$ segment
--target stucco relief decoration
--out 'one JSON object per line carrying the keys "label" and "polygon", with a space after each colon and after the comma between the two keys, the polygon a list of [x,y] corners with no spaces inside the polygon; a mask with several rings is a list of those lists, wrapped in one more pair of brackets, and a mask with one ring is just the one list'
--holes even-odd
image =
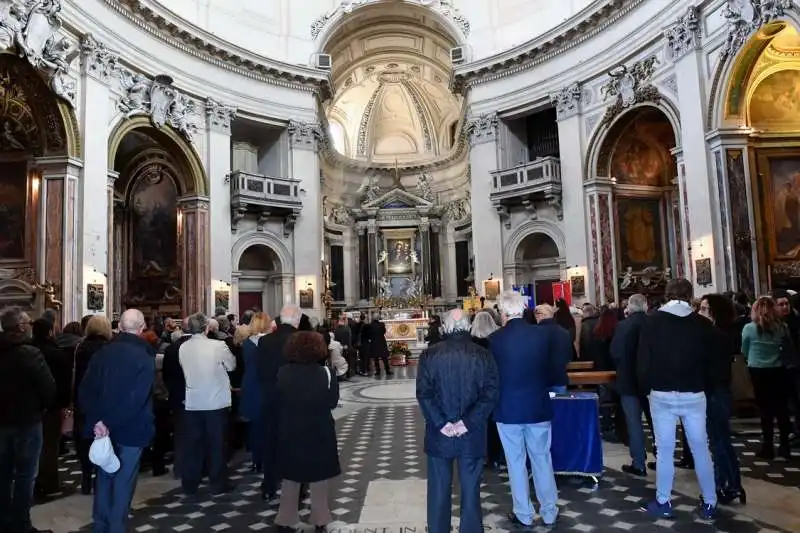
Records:
{"label": "stucco relief decoration", "polygon": [[426,174],[421,174],[418,178],[416,187],[418,196],[423,199],[432,202],[435,200],[433,191],[431,185],[431,181],[430,177]]}
{"label": "stucco relief decoration", "polygon": [[579,114],[581,101],[583,96],[580,84],[576,83],[563,88],[558,92],[550,96],[551,103],[556,106],[558,120],[563,120]]}
{"label": "stucco relief decoration", "polygon": [[699,44],[700,36],[700,22],[698,14],[698,9],[694,6],[690,6],[685,14],[674,24],[665,31],[665,38],[669,55],[673,60],[677,60],[696,49]]}
{"label": "stucco relief decoration", "polygon": [[[381,2],[386,0],[341,0],[339,4],[333,9],[317,17],[312,23],[310,27],[312,39],[317,39],[329,22],[332,19],[341,14],[347,15],[353,12],[354,9],[364,5]],[[414,3],[435,10],[445,17],[450,19],[461,30],[465,37],[469,36],[471,29],[470,23],[462,13],[453,4],[453,0],[406,0],[410,3]],[[388,0],[392,2],[400,2],[404,0]]]}
{"label": "stucco relief decoration", "polygon": [[624,65],[608,73],[611,80],[602,86],[601,93],[605,99],[614,98],[614,102],[607,110],[603,118],[604,123],[610,122],[625,110],[636,104],[644,102],[656,102],[661,98],[658,90],[650,82],[658,60],[654,55],[650,57],[635,63],[629,67]]}
{"label": "stucco relief decoration", "polygon": [[352,225],[353,219],[348,208],[344,205],[331,203],[326,196],[323,205],[323,217],[326,222],[339,225]]}
{"label": "stucco relief decoration", "polygon": [[468,218],[471,213],[471,196],[468,190],[465,197],[449,201],[444,206],[444,215],[450,220],[454,222],[459,222]]}
{"label": "stucco relief decoration", "polygon": [[125,114],[126,118],[138,115],[149,115],[153,126],[160,129],[167,125],[172,127],[190,142],[197,130],[196,118],[197,114],[197,106],[193,100],[179,92],[173,85],[173,79],[167,75],[158,75],[152,80],[140,74],[122,70],[120,74],[121,83],[124,93],[118,104],[118,108]]}
{"label": "stucco relief decoration", "polygon": [[225,105],[211,98],[207,98],[205,106],[206,114],[210,128],[225,131],[230,131],[231,123],[237,113],[237,109]]}
{"label": "stucco relief decoration", "polygon": [[728,24],[728,37],[725,45],[721,53],[723,59],[733,55],[742,47],[750,35],[764,25],[778,18],[783,17],[792,4],[791,0],[729,0],[723,9],[723,15]]}
{"label": "stucco relief decoration", "polygon": [[88,33],[81,38],[80,45],[82,71],[85,74],[90,75],[102,81],[108,81],[110,77],[119,72],[120,67],[118,54],[108,49],[106,45],[96,40],[92,34]]}
{"label": "stucco relief decoration", "polygon": [[59,34],[62,25],[60,0],[0,0],[0,48],[15,51],[20,57],[25,59],[45,77],[51,90],[60,98],[74,107],[76,95],[76,82],[69,76],[70,69],[69,64],[77,56],[77,50],[71,41]]}
{"label": "stucco relief decoration", "polygon": [[467,127],[467,132],[472,145],[494,142],[496,139],[499,123],[498,118],[496,113],[484,114],[469,120]]}
{"label": "stucco relief decoration", "polygon": [[301,121],[290,120],[288,130],[291,145],[295,147],[311,149],[312,150],[316,149],[317,142],[322,140],[322,130],[319,124]]}
{"label": "stucco relief decoration", "polygon": [[368,203],[378,198],[382,193],[379,183],[379,177],[373,174],[365,176],[360,187],[356,192],[357,195],[362,198],[362,203]]}

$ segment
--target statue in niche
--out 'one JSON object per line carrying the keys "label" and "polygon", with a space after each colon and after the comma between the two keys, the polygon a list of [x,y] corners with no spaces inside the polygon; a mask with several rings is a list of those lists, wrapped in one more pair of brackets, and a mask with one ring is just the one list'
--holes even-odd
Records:
{"label": "statue in niche", "polygon": [[386,276],[382,276],[378,281],[378,285],[379,293],[380,298],[387,300],[393,297],[392,291],[391,284],[389,280]]}
{"label": "statue in niche", "polygon": [[633,273],[633,267],[628,266],[625,272],[622,277],[622,280],[620,284],[620,289],[625,290],[629,288],[634,284],[635,280]]}

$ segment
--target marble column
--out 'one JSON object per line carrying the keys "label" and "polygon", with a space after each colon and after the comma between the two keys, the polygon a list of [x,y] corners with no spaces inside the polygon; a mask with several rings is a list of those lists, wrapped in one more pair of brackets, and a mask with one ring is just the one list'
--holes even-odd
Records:
{"label": "marble column", "polygon": [[[78,293],[78,306],[81,315],[103,311],[109,315],[112,271],[109,267],[112,263],[109,259],[110,244],[109,239],[113,217],[109,216],[113,206],[109,207],[109,202],[113,202],[113,196],[109,197],[107,186],[108,172],[115,162],[109,161],[107,134],[113,108],[111,101],[115,98],[109,86],[118,67],[118,55],[96,40],[92,34],[87,34],[80,40],[81,74],[81,92],[80,119],[83,156],[83,169],[80,181],[80,225],[78,235],[80,247],[78,276],[76,282],[80,289]],[[88,284],[103,284],[105,296],[104,309],[88,309]]]}
{"label": "marble column", "polygon": [[179,198],[178,207],[179,235],[182,271],[183,311],[184,316],[199,312],[203,312],[213,305],[209,289],[211,285],[210,261],[209,198],[195,196]]}
{"label": "marble column", "polygon": [[596,178],[586,183],[585,189],[590,221],[591,248],[591,256],[589,272],[592,276],[594,291],[588,295],[596,305],[617,301],[617,284],[618,274],[616,269],[615,250],[612,184],[612,180],[607,178]]}
{"label": "marble column", "polygon": [[115,238],[116,229],[114,220],[115,208],[115,183],[119,176],[118,172],[112,170],[108,170],[106,183],[107,203],[107,243],[108,247],[106,272],[106,276],[105,313],[111,320],[116,309],[114,300],[115,288],[115,243],[120,247],[122,242],[117,242]]}
{"label": "marble column", "polygon": [[432,289],[431,294],[434,298],[438,298],[442,296],[441,269],[440,236],[441,222],[437,221],[432,224],[430,236],[431,272],[431,281]]}
{"label": "marble column", "polygon": [[239,281],[240,273],[235,271],[231,273],[230,303],[230,313],[233,313],[239,316]]}
{"label": "marble column", "polygon": [[[212,99],[208,99],[205,104],[207,128],[205,167],[209,176],[210,188],[209,193],[210,275],[214,285],[221,283],[231,283],[232,270],[231,253],[233,242],[231,227],[230,195],[228,181],[231,170],[231,135],[230,130],[231,122],[236,113],[235,109],[222,104]],[[208,302],[212,307],[204,311],[214,313],[213,286],[208,286]]]}
{"label": "marble column", "polygon": [[420,238],[421,252],[421,261],[423,294],[428,295],[432,294],[431,263],[430,223],[426,217],[422,217],[418,226]]}
{"label": "marble column", "polygon": [[705,123],[706,113],[704,88],[706,84],[705,75],[705,56],[699,45],[699,28],[694,17],[689,13],[665,31],[668,55],[674,63],[674,71],[681,103],[679,143],[682,148],[685,176],[684,185],[686,208],[684,212],[686,217],[687,241],[691,248],[691,257],[687,258],[690,265],[702,255],[712,260],[712,285],[704,287],[697,286],[695,270],[689,268],[696,293],[718,292],[723,289],[721,282],[724,277],[724,266],[720,260],[724,254],[721,240],[715,239],[715,235],[721,235],[721,230],[715,222],[720,204],[711,185],[711,170],[706,140]]}
{"label": "marble column", "polygon": [[[40,219],[44,221],[40,226],[40,250],[43,250],[42,261],[37,272],[40,283],[51,282],[55,285],[54,299],[60,302],[61,323],[65,324],[72,321],[80,320],[83,308],[79,280],[79,266],[81,262],[79,251],[79,180],[82,168],[82,161],[65,156],[61,157],[39,157],[32,163],[42,180],[41,191],[41,202],[42,214]],[[58,307],[58,303],[44,301],[46,307]]]}
{"label": "marble column", "polygon": [[358,265],[359,287],[359,298],[362,300],[368,300],[370,297],[369,267],[368,250],[368,241],[366,223],[360,222],[356,226],[358,253]]}
{"label": "marble column", "polygon": [[[568,268],[578,267],[582,272],[586,272],[590,262],[589,248],[587,238],[589,225],[587,219],[585,198],[583,185],[585,176],[584,159],[585,148],[583,142],[581,109],[582,87],[578,84],[573,84],[562,89],[550,98],[557,110],[559,145],[559,158],[561,170],[562,192],[563,226],[564,234],[568,236],[565,250],[558,250],[564,257]],[[591,276],[586,287],[587,295],[594,292]]]}
{"label": "marble column", "polygon": [[[295,224],[293,233],[295,273],[298,280],[298,286],[306,287],[310,282],[314,291],[314,307],[305,311],[319,317],[325,315],[321,305],[322,281],[323,227],[319,160],[317,152],[317,141],[319,137],[319,124],[291,121],[288,128],[289,144],[289,176],[300,181],[300,187],[304,192],[302,210]],[[299,299],[299,295],[293,295],[292,301]]]}
{"label": "marble column", "polygon": [[449,220],[445,227],[443,243],[444,253],[443,255],[444,259],[443,265],[444,273],[443,277],[444,285],[444,296],[446,301],[451,302],[455,302],[458,296],[457,274],[456,263],[456,249],[455,230],[453,225]]}
{"label": "marble column", "polygon": [[377,225],[375,219],[369,219],[367,227],[367,257],[369,277],[369,284],[368,299],[378,297],[377,280],[378,282],[377,259],[378,252],[377,239]]}
{"label": "marble column", "polygon": [[502,272],[503,254],[502,245],[503,239],[501,222],[497,212],[492,205],[490,197],[492,190],[491,172],[498,169],[498,118],[496,114],[484,114],[470,119],[468,126],[471,146],[470,154],[471,182],[472,236],[475,284],[477,290],[481,296],[484,290],[482,281],[488,279],[490,275],[499,276]]}
{"label": "marble column", "polygon": [[284,305],[296,301],[295,290],[295,279],[293,275],[283,274],[280,279],[280,287],[281,297],[279,309]]}
{"label": "marble column", "polygon": [[354,305],[357,299],[356,295],[357,285],[356,251],[357,243],[357,239],[352,228],[349,227],[343,231],[343,255],[344,299],[346,305],[350,306]]}

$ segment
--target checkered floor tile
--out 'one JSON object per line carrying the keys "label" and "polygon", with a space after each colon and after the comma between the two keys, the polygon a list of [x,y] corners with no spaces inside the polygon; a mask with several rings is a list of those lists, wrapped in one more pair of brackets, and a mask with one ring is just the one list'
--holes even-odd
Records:
{"label": "checkered floor tile", "polygon": [[[337,422],[343,474],[332,483],[331,508],[341,533],[351,533],[344,524],[358,524],[369,482],[382,479],[397,480],[426,479],[426,460],[421,447],[424,427],[419,408],[408,404],[363,408]],[[674,500],[676,520],[653,521],[639,510],[639,503],[654,496],[654,486],[645,481],[615,472],[609,472],[596,488],[590,481],[575,479],[559,479],[560,515],[558,531],[573,532],[641,532],[678,531],[684,533],[706,532],[755,533],[775,530],[725,509],[714,526],[700,521],[694,516],[695,500],[680,497]],[[271,527],[277,508],[277,501],[265,503],[260,500],[260,480],[244,461],[233,468],[233,481],[237,487],[233,493],[215,497],[208,495],[187,499],[177,490],[152,500],[132,514],[131,532],[174,532],[258,531]],[[504,518],[511,508],[507,472],[487,470],[482,488],[482,502],[486,525],[502,529],[512,528]],[[458,514],[458,494],[454,498],[454,515]],[[300,518],[309,514],[308,501]]]}

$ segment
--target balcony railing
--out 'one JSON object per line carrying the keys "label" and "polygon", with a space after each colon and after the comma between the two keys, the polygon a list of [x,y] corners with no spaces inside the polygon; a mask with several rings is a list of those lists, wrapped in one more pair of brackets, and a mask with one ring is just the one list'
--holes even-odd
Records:
{"label": "balcony railing", "polygon": [[302,201],[300,197],[300,181],[296,179],[280,177],[274,177],[250,173],[242,171],[235,171],[230,176],[230,182],[232,217],[233,229],[247,213],[258,214],[260,228],[265,219],[273,216],[284,217],[286,229],[290,229],[295,219],[302,209]]}
{"label": "balcony railing", "polygon": [[509,197],[522,196],[538,193],[548,195],[561,192],[561,172],[559,159],[554,157],[544,157],[533,161],[507,169],[492,172],[492,195],[493,199],[501,200]]}

